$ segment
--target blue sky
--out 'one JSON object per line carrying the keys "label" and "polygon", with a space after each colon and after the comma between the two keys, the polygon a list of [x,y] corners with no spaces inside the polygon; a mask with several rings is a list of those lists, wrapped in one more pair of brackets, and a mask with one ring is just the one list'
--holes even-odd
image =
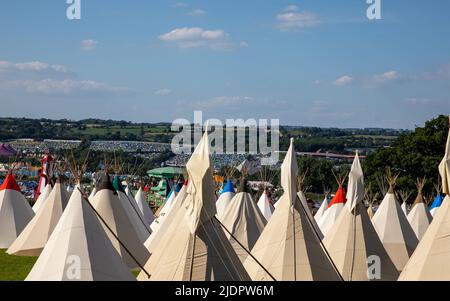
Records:
{"label": "blue sky", "polygon": [[91,117],[147,122],[171,121],[177,118],[193,119],[193,110],[203,110],[205,118],[279,118],[282,124],[333,127],[379,127],[412,128],[439,114],[450,114],[450,2],[446,0],[382,0],[382,20],[369,21],[366,16],[367,5],[365,0],[334,1],[330,0],[277,0],[155,1],[133,0],[129,1],[81,0],[81,20],[71,21],[66,18],[66,0],[46,0],[34,1],[16,0],[0,2],[0,116],[16,116],[81,119]]}

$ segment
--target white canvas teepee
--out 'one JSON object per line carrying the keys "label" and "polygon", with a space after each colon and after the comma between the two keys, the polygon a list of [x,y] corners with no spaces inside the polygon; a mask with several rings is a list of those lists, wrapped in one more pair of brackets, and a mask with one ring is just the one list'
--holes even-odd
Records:
{"label": "white canvas teepee", "polygon": [[235,281],[250,280],[248,275],[218,222],[215,218],[216,212],[213,178],[213,168],[210,156],[208,136],[206,132],[193,154],[187,165],[189,183],[187,190],[187,196],[182,209],[179,210],[177,218],[146,264],[145,268],[151,275],[150,280],[145,274],[141,273],[138,278],[139,280],[192,281]]}
{"label": "white canvas teepee", "polygon": [[244,262],[251,250],[260,236],[266,225],[267,221],[261,212],[248,191],[247,184],[245,179],[241,179],[242,183],[241,182],[240,192],[237,193],[231,202],[227,210],[220,220],[225,228],[229,231],[226,233],[234,249],[242,262]]}
{"label": "white canvas teepee", "polygon": [[421,180],[418,180],[417,186],[418,188],[418,194],[415,202],[409,213],[407,218],[419,241],[422,239],[431,223],[433,218],[428,210],[427,206],[424,201],[422,193],[422,190],[425,183],[425,179]]}
{"label": "white canvas teepee", "polygon": [[269,221],[275,209],[273,205],[271,203],[268,195],[266,190],[264,190],[257,204],[258,207],[263,215],[267,221]]}
{"label": "white canvas teepee", "polygon": [[303,183],[306,177],[306,173],[297,178],[298,182],[299,190],[297,194],[297,196],[300,200],[300,204],[304,207],[305,211],[308,216],[308,220],[310,220],[313,226],[315,231],[318,235],[321,240],[325,237],[314,217],[307,203],[307,199],[305,194],[303,190]]}
{"label": "white canvas teepee", "polygon": [[94,187],[91,192],[88,198],[89,201],[92,201],[97,191],[97,189],[98,188]]}
{"label": "white canvas teepee", "polygon": [[358,154],[357,153],[349,177],[347,197],[347,203],[336,222],[323,241],[325,246],[345,281],[366,281],[370,280],[393,281],[397,279],[399,274],[394,264],[387,253],[376,232],[368,216],[367,211],[362,202],[364,198],[364,180]]}
{"label": "white canvas teepee", "polygon": [[231,180],[228,180],[225,186],[216,203],[217,211],[217,217],[220,219],[226,212],[231,202],[235,195],[235,192]]}
{"label": "white canvas teepee", "polygon": [[52,191],[42,206],[34,217],[8,249],[7,253],[11,255],[26,256],[36,256],[40,255],[62,214],[68,202],[67,192],[60,179],[58,179]]}
{"label": "white canvas teepee", "polygon": [[74,190],[66,208],[40,256],[26,279],[28,281],[133,281],[135,279],[113,246],[94,211],[90,204],[82,197],[79,184]]}
{"label": "white canvas teepee", "polygon": [[47,198],[50,194],[52,190],[52,186],[49,184],[47,184],[44,189],[42,193],[41,193],[36,201],[33,206],[32,209],[35,213],[38,212],[41,207]]}
{"label": "white canvas teepee", "polygon": [[158,246],[161,241],[166,235],[166,233],[170,233],[170,229],[172,224],[177,222],[179,219],[183,219],[184,217],[177,218],[179,212],[182,207],[184,209],[183,205],[187,195],[187,183],[186,181],[182,188],[173,201],[173,206],[172,210],[165,215],[164,218],[160,218],[154,221],[154,223],[159,223],[158,227],[155,227],[156,230],[152,232],[151,236],[148,239],[144,244],[148,251],[152,254]]}
{"label": "white canvas teepee", "polygon": [[340,178],[336,176],[336,181],[338,182],[339,186],[338,190],[328,206],[327,209],[320,220],[318,221],[318,225],[322,232],[325,237],[335,223],[340,214],[344,207],[346,202],[345,191],[343,187],[343,184],[345,180],[346,176]]}
{"label": "white canvas teepee", "polygon": [[328,196],[327,194],[322,202],[320,207],[314,216],[315,221],[318,223],[323,216],[326,210],[327,210],[328,204]]}
{"label": "white canvas teepee", "polygon": [[152,224],[155,218],[153,213],[151,210],[149,205],[145,199],[144,195],[144,191],[141,187],[136,194],[135,199],[139,209],[143,215],[144,219],[148,225],[149,226]]}
{"label": "white canvas teepee", "polygon": [[34,216],[34,212],[26,200],[21,191],[14,178],[12,171],[10,171],[4,181],[0,188],[0,249],[5,249],[10,247],[10,246]]}
{"label": "white canvas teepee", "polygon": [[163,205],[163,207],[159,209],[156,215],[158,215],[156,217],[150,226],[152,232],[156,232],[160,230],[159,229],[164,223],[168,216],[170,216],[173,209],[176,208],[176,203],[177,197],[179,193],[176,192],[174,187],[167,199]]}
{"label": "white canvas teepee", "polygon": [[[117,193],[112,185],[108,175],[106,173],[102,178],[101,182],[98,187],[98,190],[94,198],[91,202],[95,209],[105,222],[108,225],[102,224],[113,245],[117,251],[129,268],[134,269],[139,268],[139,264],[142,266],[147,260],[150,255],[143,245],[129,216],[126,212],[122,201],[118,197]],[[123,245],[118,241],[114,235],[107,229],[110,228],[123,244]]]}
{"label": "white canvas teepee", "polygon": [[372,222],[378,235],[386,250],[399,272],[401,272],[416,248],[418,244],[418,239],[402,210],[400,205],[395,196],[394,190],[395,182],[397,177],[388,174],[388,179],[390,187],[388,192],[381,203],[372,220]]}
{"label": "white canvas teepee", "polygon": [[124,209],[138,236],[142,244],[146,241],[152,232],[152,231],[145,221],[145,219],[142,214],[135,200],[126,195],[125,191],[121,185],[120,181],[118,176],[115,176],[113,182],[113,186],[122,204]]}
{"label": "white canvas teepee", "polygon": [[297,161],[292,140],[291,145],[281,168],[281,185],[284,190],[284,194],[279,201],[279,205],[251,252],[256,259],[249,256],[244,265],[253,281],[259,281],[275,280],[280,281],[311,281],[315,280],[326,281],[341,280],[327,255],[308,215],[297,194]]}
{"label": "white canvas teepee", "polygon": [[442,181],[442,192],[447,195],[435,217],[419,244],[411,258],[403,270],[399,280],[408,281],[450,281],[450,262],[448,259],[450,255],[450,188],[450,131],[449,133],[444,158],[439,166],[439,170]]}

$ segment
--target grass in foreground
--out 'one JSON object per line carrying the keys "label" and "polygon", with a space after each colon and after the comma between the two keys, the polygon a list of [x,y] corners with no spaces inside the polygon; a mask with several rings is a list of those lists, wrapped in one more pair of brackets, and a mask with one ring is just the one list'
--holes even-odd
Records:
{"label": "grass in foreground", "polygon": [[37,257],[27,257],[11,256],[6,253],[6,250],[0,250],[0,281],[23,281],[31,270],[37,259]]}

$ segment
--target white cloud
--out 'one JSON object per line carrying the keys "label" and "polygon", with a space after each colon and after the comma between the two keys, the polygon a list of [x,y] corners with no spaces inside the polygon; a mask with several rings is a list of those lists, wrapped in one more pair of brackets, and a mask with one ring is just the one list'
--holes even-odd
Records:
{"label": "white cloud", "polygon": [[351,84],[353,82],[353,78],[348,75],[345,75],[337,79],[334,83],[335,85],[340,86],[345,86]]}
{"label": "white cloud", "polygon": [[166,96],[171,94],[173,92],[169,89],[165,88],[163,89],[162,89],[155,91],[155,95],[162,96]]}
{"label": "white cloud", "polygon": [[5,61],[0,61],[0,90],[15,93],[19,93],[55,95],[69,95],[83,93],[119,93],[130,92],[128,88],[112,86],[101,82],[90,80],[77,80],[75,73],[66,66],[60,65],[53,65],[39,61],[21,62],[17,63]]}
{"label": "white cloud", "polygon": [[188,4],[181,2],[179,2],[175,4],[174,3],[173,7],[178,8],[184,8],[189,6]]}
{"label": "white cloud", "polygon": [[0,71],[3,72],[9,71],[26,72],[38,72],[51,71],[61,73],[67,73],[71,71],[68,67],[60,65],[52,65],[38,61],[25,62],[19,63],[14,63],[6,61],[0,61]]}
{"label": "white cloud", "polygon": [[204,10],[200,9],[196,9],[188,13],[189,16],[197,17],[206,15],[208,13]]}
{"label": "white cloud", "polygon": [[236,45],[229,40],[229,34],[222,30],[205,30],[202,28],[195,27],[191,28],[186,27],[182,28],[178,28],[160,36],[159,37],[160,40],[168,43],[172,43],[178,47],[183,49],[190,48],[199,48],[203,47],[208,48],[215,50],[229,50],[233,49]]}
{"label": "white cloud", "polygon": [[373,83],[377,84],[381,84],[394,81],[400,78],[400,74],[396,71],[389,71],[382,74],[377,75],[373,76],[373,80],[372,78]]}
{"label": "white cloud", "polygon": [[278,22],[276,28],[282,31],[293,31],[306,28],[315,26],[321,23],[319,17],[312,13],[305,11],[300,11],[298,6],[294,5],[290,5],[282,11],[284,12],[277,15],[276,18]]}
{"label": "white cloud", "polygon": [[96,49],[98,45],[98,41],[90,39],[86,40],[81,41],[81,50],[86,51],[92,51]]}
{"label": "white cloud", "polygon": [[7,81],[0,83],[0,89],[10,91],[22,91],[33,94],[58,95],[67,95],[87,93],[121,93],[130,92],[127,88],[111,86],[107,84],[89,80],[82,80],[80,81],[68,79],[64,80],[48,79],[41,80],[19,80]]}

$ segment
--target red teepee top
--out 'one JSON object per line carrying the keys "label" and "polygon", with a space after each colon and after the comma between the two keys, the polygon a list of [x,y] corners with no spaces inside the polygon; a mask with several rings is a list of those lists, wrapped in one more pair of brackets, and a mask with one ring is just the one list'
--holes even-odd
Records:
{"label": "red teepee top", "polygon": [[345,204],[346,202],[346,198],[345,194],[346,194],[344,189],[341,185],[336,193],[329,205],[328,205],[327,209],[331,207],[336,204]]}
{"label": "red teepee top", "polygon": [[0,188],[0,191],[7,190],[7,189],[11,190],[15,190],[19,192],[21,192],[21,190],[16,181],[12,173],[13,172],[9,172],[6,178]]}

